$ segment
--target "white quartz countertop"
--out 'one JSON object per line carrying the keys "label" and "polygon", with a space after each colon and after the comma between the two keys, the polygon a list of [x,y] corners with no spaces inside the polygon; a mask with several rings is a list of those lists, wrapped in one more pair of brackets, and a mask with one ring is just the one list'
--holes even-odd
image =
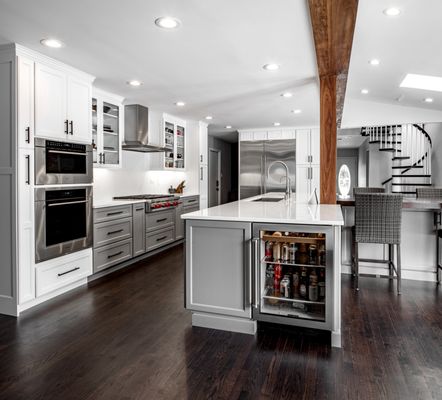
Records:
{"label": "white quartz countertop", "polygon": [[287,200],[283,199],[277,202],[269,202],[253,201],[261,197],[281,197],[281,193],[275,194],[269,193],[263,196],[258,196],[238,201],[185,214],[181,217],[184,219],[203,220],[236,221],[274,223],[300,224],[311,225],[343,225],[344,221],[340,205],[321,205],[302,203],[297,203],[294,198]]}
{"label": "white quartz countertop", "polygon": [[110,207],[128,205],[140,203],[145,203],[145,200],[115,200],[109,199],[111,200],[98,201],[94,201],[93,203],[93,207],[94,209]]}

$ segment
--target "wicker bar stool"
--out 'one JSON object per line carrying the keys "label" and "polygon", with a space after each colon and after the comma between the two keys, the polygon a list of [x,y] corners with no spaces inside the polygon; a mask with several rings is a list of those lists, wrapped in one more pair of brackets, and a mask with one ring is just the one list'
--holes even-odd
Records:
{"label": "wicker bar stool", "polygon": [[381,187],[354,187],[353,189],[353,193],[354,195],[358,194],[371,193],[385,193],[385,189]]}
{"label": "wicker bar stool", "polygon": [[[440,252],[441,247],[440,242],[442,237],[441,220],[441,210],[434,212],[434,220],[436,239],[436,280],[439,285],[441,281],[441,274],[442,268]],[[426,187],[424,188],[416,188],[416,194],[418,199],[435,200],[433,199],[442,200],[442,188],[438,187]]]}
{"label": "wicker bar stool", "polygon": [[[359,262],[387,263],[389,267],[389,277],[393,280],[393,269],[397,277],[397,291],[399,295],[401,291],[401,254],[400,250],[401,236],[402,212],[402,204],[403,196],[398,194],[369,193],[361,194],[355,194],[355,220],[354,253],[355,287],[359,291],[358,279],[359,277]],[[389,250],[389,260],[365,259],[360,259],[358,255],[358,247],[359,243],[367,243],[388,244]],[[393,261],[394,247],[396,245],[397,253],[397,261],[396,266]]]}

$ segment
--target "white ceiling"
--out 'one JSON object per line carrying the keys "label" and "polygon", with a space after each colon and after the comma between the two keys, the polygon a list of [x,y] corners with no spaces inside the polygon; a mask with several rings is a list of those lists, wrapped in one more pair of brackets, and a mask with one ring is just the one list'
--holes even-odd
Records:
{"label": "white ceiling", "polygon": [[[225,125],[232,125],[234,129],[268,126],[275,122],[289,126],[319,124],[319,95],[314,47],[306,0],[208,0],[133,0],[124,2],[120,0],[78,0],[74,1],[58,0],[0,0],[0,41],[5,42],[16,42],[62,61],[96,76],[97,87],[125,96],[129,102],[137,102],[185,118],[199,120],[208,115],[214,116],[209,131],[223,133]],[[157,28],[154,24],[156,17],[168,15],[181,19],[182,25],[177,31],[168,31]],[[46,37],[56,37],[67,45],[61,49],[49,49],[40,45],[39,40]],[[281,66],[280,71],[270,72],[262,69],[263,64],[277,61]],[[141,88],[128,87],[126,81],[137,78],[145,83]],[[289,90],[295,94],[291,99],[284,99],[279,94]],[[186,101],[186,107],[178,108],[173,104],[178,100]],[[296,108],[302,109],[302,114],[294,115],[290,111]]]}
{"label": "white ceiling", "polygon": [[[360,0],[359,4],[354,38],[351,57],[342,125],[346,126],[354,113],[354,107],[351,103],[357,101],[369,101],[438,111],[442,111],[442,93],[421,90],[400,88],[399,85],[407,73],[412,73],[442,76],[442,53],[441,49],[442,27],[441,21],[442,11],[442,0],[427,0],[423,1],[409,0],[396,0],[392,2],[383,0]],[[401,14],[396,17],[388,17],[383,14],[383,10],[390,6],[394,6],[401,10]],[[419,117],[420,113],[416,112],[417,117],[410,115],[408,120],[395,122],[427,122],[412,120]],[[368,61],[375,58],[380,60],[380,66],[371,66]],[[422,102],[425,97],[433,97],[435,101],[431,104]],[[369,94],[363,95],[360,91],[364,88],[369,89]],[[400,102],[396,100],[401,97]]]}

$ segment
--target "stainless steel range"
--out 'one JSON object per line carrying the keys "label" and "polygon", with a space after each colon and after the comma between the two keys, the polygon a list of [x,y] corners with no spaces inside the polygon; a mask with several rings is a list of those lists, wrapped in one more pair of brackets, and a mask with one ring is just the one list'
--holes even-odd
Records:
{"label": "stainless steel range", "polygon": [[145,200],[145,212],[148,213],[168,209],[174,208],[181,204],[180,197],[173,195],[160,195],[145,194],[141,195],[134,195],[122,196],[114,197],[114,200]]}

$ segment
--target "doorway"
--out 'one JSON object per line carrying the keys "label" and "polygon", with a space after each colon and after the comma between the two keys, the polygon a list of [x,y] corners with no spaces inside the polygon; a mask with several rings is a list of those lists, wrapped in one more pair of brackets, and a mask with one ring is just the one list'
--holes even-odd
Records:
{"label": "doorway", "polygon": [[209,200],[209,207],[219,206],[221,202],[221,154],[220,150],[209,148]]}

